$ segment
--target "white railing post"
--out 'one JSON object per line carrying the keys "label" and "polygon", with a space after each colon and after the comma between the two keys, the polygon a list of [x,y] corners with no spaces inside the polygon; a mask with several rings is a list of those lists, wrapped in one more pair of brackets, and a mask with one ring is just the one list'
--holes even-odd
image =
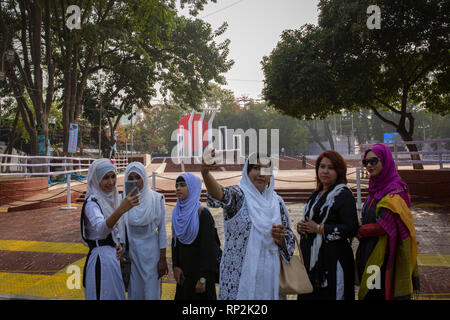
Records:
{"label": "white railing post", "polygon": [[396,168],[398,171],[398,153],[397,142],[394,142],[394,147],[395,163]]}
{"label": "white railing post", "polygon": [[67,181],[67,207],[62,207],[59,209],[64,210],[71,210],[76,209],[75,207],[71,207],[71,173],[67,173],[66,177]]}
{"label": "white railing post", "polygon": [[443,168],[443,161],[441,148],[443,144],[441,143],[443,142],[438,142],[439,158],[439,164],[441,171]]}
{"label": "white railing post", "polygon": [[[70,210],[75,209],[77,208],[71,207],[71,173],[66,173],[67,187],[67,207],[62,207],[59,209],[66,210]],[[64,156],[64,171],[68,171],[67,168],[67,158],[68,157]],[[72,162],[73,164],[73,159]]]}
{"label": "white railing post", "polygon": [[28,158],[25,158],[25,164],[24,168],[25,178],[28,178],[28,174],[27,176],[28,170],[28,165],[27,167],[28,162]]}

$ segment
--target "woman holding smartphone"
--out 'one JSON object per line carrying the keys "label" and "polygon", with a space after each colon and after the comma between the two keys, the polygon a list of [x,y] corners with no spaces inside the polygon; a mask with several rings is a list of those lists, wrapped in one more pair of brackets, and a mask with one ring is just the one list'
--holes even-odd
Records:
{"label": "woman holding smartphone", "polygon": [[128,290],[128,299],[133,300],[159,300],[161,296],[161,277],[168,273],[166,255],[167,239],[165,225],[165,201],[163,195],[150,189],[147,173],[142,163],[138,162],[132,162],[127,167],[125,173],[124,186],[128,185],[130,181],[136,182],[139,190],[141,200],[139,205],[134,207],[125,214],[121,233],[121,241],[123,244],[128,241],[129,254],[131,262],[130,280]]}
{"label": "woman holding smartphone", "polygon": [[108,300],[125,299],[125,290],[122,278],[120,263],[116,256],[116,240],[118,231],[117,223],[123,214],[139,204],[139,195],[125,197],[120,203],[116,185],[117,175],[115,166],[110,159],[97,159],[89,166],[88,173],[86,200],[83,206],[81,216],[81,236],[90,248],[83,271],[83,283],[86,300]]}
{"label": "woman holding smartphone", "polygon": [[[215,161],[202,162],[202,174],[208,193],[208,207],[222,207],[225,232],[225,241],[220,270],[220,277],[219,300],[276,300],[280,299],[279,290],[280,258],[289,263],[294,251],[294,236],[291,230],[287,208],[283,200],[274,190],[274,178],[272,174],[272,163],[270,158],[253,152],[247,159],[242,172],[242,177],[239,185],[224,187],[219,184],[210,171],[219,168]],[[215,155],[215,150],[211,150],[211,155],[214,161]]]}

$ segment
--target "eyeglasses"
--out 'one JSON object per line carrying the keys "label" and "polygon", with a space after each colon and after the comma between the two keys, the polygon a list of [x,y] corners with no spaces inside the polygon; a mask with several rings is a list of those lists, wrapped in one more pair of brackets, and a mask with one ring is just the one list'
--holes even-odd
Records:
{"label": "eyeglasses", "polygon": [[379,161],[380,160],[376,157],[373,157],[368,159],[364,159],[363,158],[362,163],[365,167],[369,164],[372,166],[375,166]]}

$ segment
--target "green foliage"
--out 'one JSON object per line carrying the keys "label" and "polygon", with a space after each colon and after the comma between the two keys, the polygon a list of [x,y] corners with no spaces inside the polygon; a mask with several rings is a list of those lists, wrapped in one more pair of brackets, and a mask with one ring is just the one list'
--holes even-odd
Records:
{"label": "green foliage", "polygon": [[[229,41],[216,44],[215,39],[226,30],[226,25],[214,31],[208,23],[198,19],[178,16],[175,0],[87,1],[76,3],[81,9],[81,29],[70,30],[66,27],[68,3],[63,1],[17,1],[7,0],[0,3],[0,31],[1,54],[5,48],[14,47],[18,57],[8,76],[8,84],[14,83],[28,91],[31,98],[29,105],[19,104],[22,109],[21,116],[36,109],[36,120],[43,124],[46,133],[51,102],[56,101],[61,113],[66,139],[69,122],[79,122],[81,115],[98,126],[100,105],[103,111],[104,121],[103,125],[116,123],[123,115],[130,113],[132,107],[144,109],[151,109],[150,100],[157,95],[158,86],[164,98],[182,103],[184,107],[198,108],[202,98],[209,88],[209,82],[224,83],[223,73],[229,70],[233,62],[227,59]],[[208,0],[180,0],[181,6],[189,8],[191,14],[196,16]],[[34,119],[29,119],[27,129],[28,133],[35,136]],[[14,96],[9,85],[7,95]]]}
{"label": "green foliage", "polygon": [[[450,59],[449,24],[450,2],[441,0],[409,0],[399,1],[381,0],[376,3],[381,9],[381,29],[369,30],[366,24],[368,16],[366,10],[373,2],[369,0],[322,0],[319,4],[320,13],[318,26],[306,25],[298,30],[288,30],[283,32],[281,40],[271,54],[263,59],[262,63],[266,80],[263,93],[269,104],[285,113],[298,118],[315,119],[322,119],[343,109],[354,111],[369,107],[375,114],[401,134],[404,139],[410,139],[414,133],[414,118],[408,109],[410,103],[422,106],[428,110],[445,114],[450,112],[449,96],[450,82],[449,63]],[[383,116],[381,111],[387,111],[397,117],[395,121]]]}

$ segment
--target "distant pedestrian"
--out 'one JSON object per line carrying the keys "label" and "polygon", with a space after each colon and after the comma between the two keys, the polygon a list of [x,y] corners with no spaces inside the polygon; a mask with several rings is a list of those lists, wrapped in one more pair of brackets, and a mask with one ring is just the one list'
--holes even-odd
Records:
{"label": "distant pedestrian", "polygon": [[315,169],[316,173],[317,187],[308,200],[304,208],[302,219],[297,225],[297,230],[301,235],[300,245],[306,269],[314,290],[311,294],[298,295],[298,300],[354,300],[355,296],[354,287],[354,259],[351,244],[352,238],[356,235],[358,228],[358,221],[355,200],[351,191],[346,185],[347,181],[346,175],[347,169],[345,161],[339,153],[329,150],[322,153],[317,159]]}
{"label": "distant pedestrian", "polygon": [[[274,190],[274,180],[272,172],[270,158],[253,153],[247,159],[242,172],[242,178],[239,185],[224,187],[219,184],[209,171],[216,169],[218,165],[202,163],[202,175],[208,191],[208,207],[223,207],[223,212],[225,235],[225,241],[220,270],[219,300],[279,300],[279,292],[280,257],[286,262],[290,261],[294,251],[294,236],[290,228],[288,212],[283,200]],[[214,149],[212,154],[214,158]]]}
{"label": "distant pedestrian", "polygon": [[128,290],[128,299],[133,300],[159,300],[161,297],[161,277],[168,273],[166,254],[167,240],[165,222],[165,201],[163,195],[150,189],[147,173],[142,163],[138,162],[132,162],[126,167],[124,184],[128,181],[137,181],[140,195],[140,204],[129,210],[122,218],[123,226],[121,233],[121,241],[124,245],[127,238],[131,265],[130,280]]}
{"label": "distant pedestrian", "polygon": [[305,155],[302,155],[302,166],[304,170],[306,168],[307,160]]}
{"label": "distant pedestrian", "polygon": [[200,201],[202,183],[201,179],[190,173],[183,173],[176,179],[176,195],[178,199],[172,213],[172,253],[173,271],[175,279],[177,283],[175,296],[175,300],[216,300],[216,295],[215,285],[218,272],[216,249],[216,231],[213,218],[209,210],[203,207]]}
{"label": "distant pedestrian", "polygon": [[83,206],[81,216],[81,233],[83,240],[90,246],[83,272],[83,282],[86,300],[108,300],[125,299],[125,289],[122,277],[120,263],[116,255],[116,243],[118,230],[117,223],[123,214],[135,206],[139,204],[139,195],[126,197],[120,202],[116,185],[117,175],[115,166],[110,159],[97,159],[89,166],[87,184],[86,200]]}
{"label": "distant pedestrian", "polygon": [[[365,152],[363,162],[370,176],[368,197],[364,204],[362,212],[362,224],[358,232],[358,237],[360,241],[356,256],[356,263],[360,281],[359,300],[375,300],[411,299],[413,292],[419,288],[419,282],[417,262],[417,244],[413,218],[410,209],[410,199],[407,185],[398,174],[392,154],[389,148],[382,144],[375,144]],[[372,281],[374,273],[378,271],[378,276]]]}

